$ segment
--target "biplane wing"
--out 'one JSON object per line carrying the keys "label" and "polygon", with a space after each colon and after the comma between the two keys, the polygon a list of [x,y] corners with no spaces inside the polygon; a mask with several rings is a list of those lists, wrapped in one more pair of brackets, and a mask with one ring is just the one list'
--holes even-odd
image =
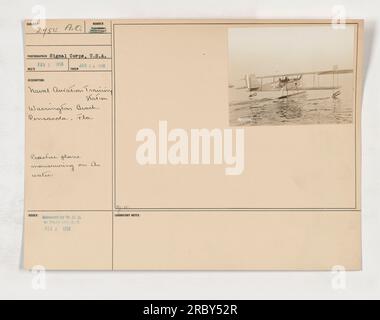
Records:
{"label": "biplane wing", "polygon": [[257,79],[269,79],[287,77],[305,75],[327,75],[342,74],[346,74],[353,73],[353,69],[340,69],[336,70],[332,70],[318,71],[305,72],[293,73],[289,73],[270,75],[260,76],[256,76]]}
{"label": "biplane wing", "polygon": [[[338,76],[344,74],[349,74],[355,71],[352,69],[336,69],[327,70],[306,72],[290,73],[276,74],[260,76],[256,76],[255,74],[247,74],[243,80],[246,82],[245,88],[251,91],[277,91],[284,88],[288,90],[332,90],[339,89],[338,80]],[[330,74],[333,78],[333,82],[331,86],[320,86],[318,81],[318,85],[315,84],[319,76],[325,76]],[[312,76],[313,85],[304,85],[303,80],[304,76]],[[265,81],[270,79],[273,81]]]}

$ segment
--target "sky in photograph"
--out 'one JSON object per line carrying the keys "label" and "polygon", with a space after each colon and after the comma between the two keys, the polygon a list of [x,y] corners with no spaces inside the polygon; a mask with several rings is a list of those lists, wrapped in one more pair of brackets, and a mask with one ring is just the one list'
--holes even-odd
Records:
{"label": "sky in photograph", "polygon": [[287,73],[308,72],[313,71],[330,70],[336,65],[341,69],[350,69],[354,67],[355,41],[355,25],[347,25],[345,29],[333,29],[331,25],[321,26],[312,25],[308,26],[264,26],[233,28],[229,28],[228,46],[229,44],[229,71],[230,83],[236,83],[248,73],[252,73],[258,76]]}

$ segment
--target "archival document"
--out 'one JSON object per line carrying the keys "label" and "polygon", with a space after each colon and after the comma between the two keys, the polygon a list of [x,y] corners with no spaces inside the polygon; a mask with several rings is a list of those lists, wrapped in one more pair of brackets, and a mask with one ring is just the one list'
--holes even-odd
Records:
{"label": "archival document", "polygon": [[362,85],[363,23],[360,19],[335,24],[328,20],[88,20],[28,20],[24,22],[25,60],[25,199],[24,266],[28,270],[40,265],[49,270],[330,270],[338,266],[352,271],[361,269],[360,118]]}

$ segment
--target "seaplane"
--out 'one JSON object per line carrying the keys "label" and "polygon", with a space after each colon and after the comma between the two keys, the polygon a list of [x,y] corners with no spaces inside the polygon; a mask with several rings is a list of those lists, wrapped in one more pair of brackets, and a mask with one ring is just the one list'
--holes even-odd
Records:
{"label": "seaplane", "polygon": [[[246,74],[242,80],[245,81],[245,86],[238,88],[248,90],[251,99],[257,96],[259,92],[266,92],[265,97],[269,96],[275,99],[284,99],[306,93],[306,92],[316,90],[318,91],[329,90],[333,92],[328,96],[336,100],[340,94],[339,76],[345,74],[352,74],[354,69],[339,69],[335,65],[332,70],[326,70],[309,72],[293,73],[258,76],[254,74]],[[327,75],[333,78],[330,80],[321,80],[325,83],[328,81],[332,85],[320,85],[321,77],[326,77]],[[273,91],[273,95],[267,94]]]}

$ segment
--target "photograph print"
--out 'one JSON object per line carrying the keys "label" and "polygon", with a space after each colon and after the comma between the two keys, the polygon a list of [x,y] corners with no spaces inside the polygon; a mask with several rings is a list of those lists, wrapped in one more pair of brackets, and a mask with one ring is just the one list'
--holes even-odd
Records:
{"label": "photograph print", "polygon": [[270,26],[262,25],[233,28],[228,30],[229,62],[229,121],[231,126],[291,125],[328,124],[352,124],[355,109],[356,35],[356,25],[350,24],[335,29],[332,25],[310,24]]}

